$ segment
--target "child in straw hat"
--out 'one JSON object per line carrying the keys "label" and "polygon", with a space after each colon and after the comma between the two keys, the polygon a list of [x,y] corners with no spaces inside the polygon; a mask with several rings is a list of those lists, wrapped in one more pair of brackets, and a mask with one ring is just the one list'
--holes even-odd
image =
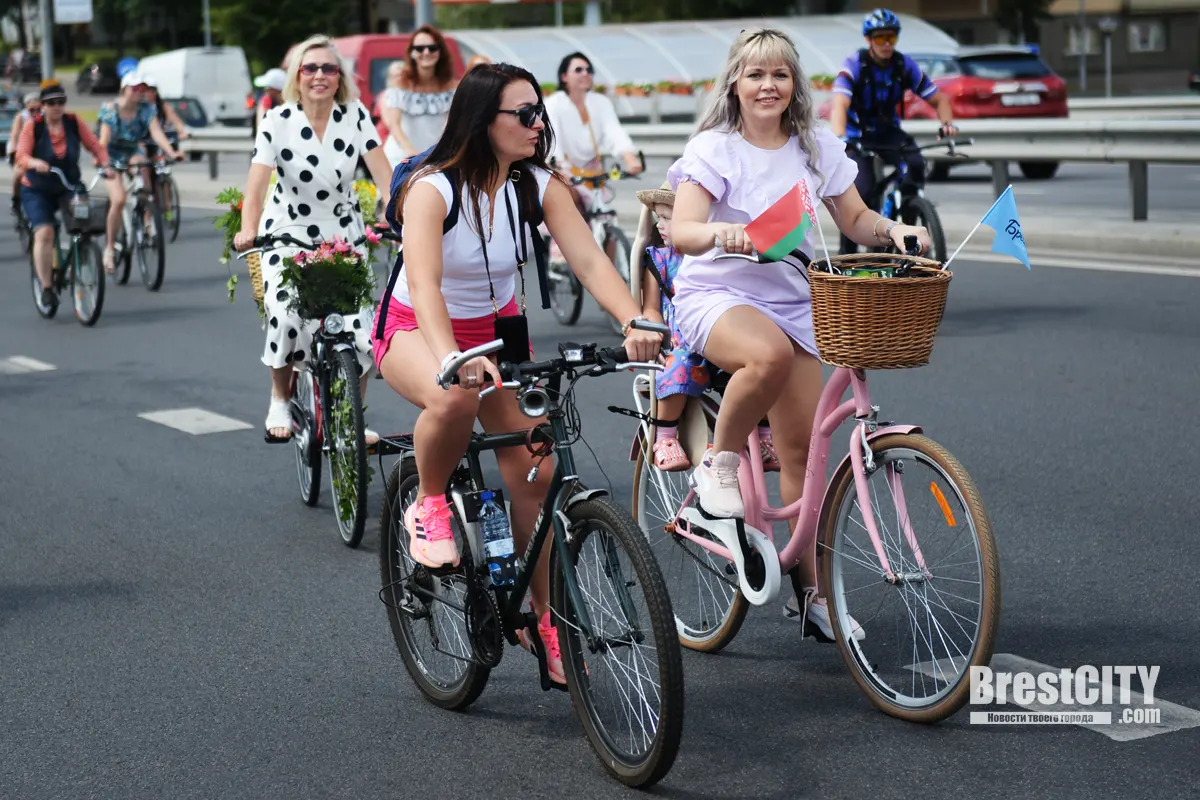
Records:
{"label": "child in straw hat", "polygon": [[[662,245],[646,247],[650,261],[643,279],[642,298],[643,313],[648,319],[665,324],[671,329],[671,348],[662,371],[657,373],[655,383],[658,403],[654,422],[656,435],[652,448],[655,468],[665,472],[687,471],[692,465],[678,437],[679,422],[689,397],[699,397],[708,390],[718,369],[698,353],[692,351],[675,325],[672,300],[675,279],[684,258],[672,245],[671,224],[675,194],[665,183],[661,189],[637,191],[637,199],[654,214],[655,228]],[[767,424],[764,420],[759,428],[764,470],[778,470],[779,466]]]}

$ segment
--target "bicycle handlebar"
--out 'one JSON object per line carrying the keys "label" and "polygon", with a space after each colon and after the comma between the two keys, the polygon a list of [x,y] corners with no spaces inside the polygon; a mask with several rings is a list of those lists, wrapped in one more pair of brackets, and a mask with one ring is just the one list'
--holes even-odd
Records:
{"label": "bicycle handlebar", "polygon": [[[279,234],[265,234],[254,239],[251,247],[237,254],[237,259],[243,259],[251,254],[265,250],[275,245],[282,245],[293,246],[310,251],[316,251],[324,240],[303,241],[286,232]],[[401,242],[400,237],[386,227],[373,227],[372,229],[383,239],[394,242]],[[356,248],[369,241],[365,235],[348,244]]]}
{"label": "bicycle handlebar", "polygon": [[963,140],[949,138],[923,145],[881,145],[868,148],[863,146],[861,140],[853,140],[847,143],[849,147],[868,157],[880,155],[881,153],[904,152],[919,152],[932,149],[946,147],[950,156],[957,156],[956,148],[961,146],[974,144],[974,137],[969,137]]}
{"label": "bicycle handlebar", "polygon": [[[589,182],[600,184],[604,184],[611,180],[640,179],[640,173],[636,175],[628,172],[622,166],[617,166],[612,170],[607,171],[591,176],[571,176],[570,181],[571,185],[576,186]],[[643,152],[639,151],[638,157],[643,173],[645,170],[645,158]]]}

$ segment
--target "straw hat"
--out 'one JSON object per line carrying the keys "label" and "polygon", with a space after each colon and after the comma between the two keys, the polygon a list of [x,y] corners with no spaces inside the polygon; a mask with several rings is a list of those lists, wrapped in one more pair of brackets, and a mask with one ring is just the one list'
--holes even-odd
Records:
{"label": "straw hat", "polygon": [[649,190],[639,190],[636,194],[637,199],[647,207],[653,210],[654,205],[661,204],[673,207],[675,199],[675,192],[671,191],[669,182],[665,181],[659,189]]}

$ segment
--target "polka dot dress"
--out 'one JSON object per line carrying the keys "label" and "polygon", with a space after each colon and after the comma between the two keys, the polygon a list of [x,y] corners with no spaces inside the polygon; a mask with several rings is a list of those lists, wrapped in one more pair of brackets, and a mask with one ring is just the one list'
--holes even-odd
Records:
{"label": "polka dot dress", "polygon": [[[364,106],[358,101],[335,105],[322,138],[318,139],[300,104],[287,103],[268,112],[260,124],[251,161],[276,169],[277,182],[266,203],[257,234],[288,232],[298,239],[325,240],[338,236],[352,242],[362,237],[365,228],[353,186],[354,174],[360,155],[378,146],[377,135]],[[266,317],[266,339],[262,363],[275,368],[301,363],[310,355],[312,334],[318,324],[316,320],[305,322],[288,311],[289,292],[279,282],[283,259],[299,252],[297,247],[278,247],[263,254],[262,263]],[[367,305],[347,321],[355,336],[359,365],[365,373],[374,366],[370,340],[372,307]]]}

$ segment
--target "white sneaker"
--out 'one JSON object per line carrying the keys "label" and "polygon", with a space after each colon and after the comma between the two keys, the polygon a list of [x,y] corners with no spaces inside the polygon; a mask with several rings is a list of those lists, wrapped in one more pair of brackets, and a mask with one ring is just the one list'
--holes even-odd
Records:
{"label": "white sneaker", "polygon": [[690,483],[697,493],[700,505],[705,512],[714,518],[739,518],[744,516],[744,508],[738,480],[738,471],[740,459],[738,453],[728,451],[714,454],[710,450],[703,462],[692,472]]}
{"label": "white sneaker", "polygon": [[[802,638],[812,637],[823,643],[831,643],[836,641],[827,604],[815,601],[815,592],[805,592],[806,608],[802,613],[797,595],[793,595],[786,603],[782,613],[785,618],[803,624]],[[849,617],[854,639],[859,642],[865,639],[865,631],[854,618]]]}

